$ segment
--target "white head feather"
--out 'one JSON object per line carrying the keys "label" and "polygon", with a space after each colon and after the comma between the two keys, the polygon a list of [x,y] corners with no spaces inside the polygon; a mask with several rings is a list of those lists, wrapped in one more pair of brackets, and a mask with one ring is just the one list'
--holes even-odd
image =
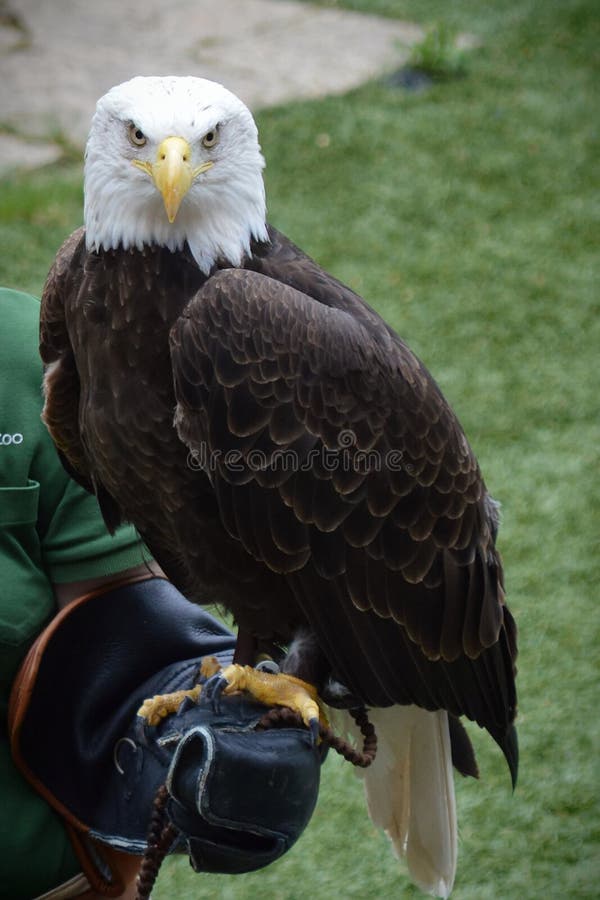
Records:
{"label": "white head feather", "polygon": [[[138,248],[148,245],[162,245],[172,250],[181,249],[186,241],[200,268],[207,273],[218,258],[238,266],[249,249],[251,239],[267,240],[265,198],[262,170],[265,164],[260,148],[256,126],[249,110],[236,96],[217,83],[194,77],[137,77],[113,88],[98,101],[86,148],[84,184],[84,213],[87,246],[91,249]],[[214,165],[196,177],[184,198],[174,221],[169,223],[161,195],[150,177],[133,163],[154,161],[160,143],[169,136],[180,136],[189,143],[192,154],[191,164],[195,168],[210,160]],[[136,146],[131,139],[132,124],[147,138],[144,146]],[[202,144],[202,138],[218,128],[218,142],[209,149]]]}

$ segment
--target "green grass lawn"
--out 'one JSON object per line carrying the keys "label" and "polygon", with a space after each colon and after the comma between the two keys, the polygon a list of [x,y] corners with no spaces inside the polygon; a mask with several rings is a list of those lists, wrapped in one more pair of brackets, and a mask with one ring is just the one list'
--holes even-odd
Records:
{"label": "green grass lawn", "polygon": [[[270,220],[378,308],[427,363],[456,409],[478,455],[490,490],[504,505],[500,544],[505,562],[509,601],[521,628],[519,665],[521,772],[514,796],[500,752],[478,728],[470,728],[480,758],[481,781],[457,781],[461,837],[456,900],[598,897],[600,872],[598,664],[598,507],[599,385],[598,268],[599,206],[598,9],[594,0],[492,0],[488,4],[464,0],[354,0],[340,5],[428,23],[440,19],[480,37],[480,47],[469,54],[466,75],[415,94],[374,82],[346,96],[272,109],[257,116],[266,159]],[[375,832],[364,813],[360,783],[348,765],[331,758],[325,765],[320,802],[309,829],[288,856],[262,873],[229,878],[194,876],[185,860],[169,860],[162,869],[154,899],[206,897],[293,900],[308,897],[415,897],[381,835]],[[38,292],[61,239],[81,221],[81,165],[71,162],[5,180],[0,195],[0,283]]]}

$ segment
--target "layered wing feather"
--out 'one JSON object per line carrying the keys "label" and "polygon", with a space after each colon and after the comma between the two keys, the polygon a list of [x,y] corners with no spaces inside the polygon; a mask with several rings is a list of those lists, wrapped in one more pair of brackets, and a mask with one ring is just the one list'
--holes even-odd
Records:
{"label": "layered wing feather", "polygon": [[45,283],[40,310],[40,354],[46,367],[44,382],[45,403],[42,416],[52,437],[64,467],[71,477],[87,490],[95,494],[108,529],[112,532],[121,523],[121,513],[117,504],[101,483],[94,478],[80,430],[80,378],[68,331],[65,313],[65,297],[85,289],[86,275],[84,269],[84,229],[80,228],[69,236],[58,251]]}
{"label": "layered wing feather", "polygon": [[[514,625],[504,603],[500,562],[494,546],[495,511],[461,427],[425,367],[367,306],[345,294],[336,307],[261,273],[232,269],[217,273],[201,289],[172,330],[171,343],[177,405],[176,424],[181,439],[205,461],[226,530],[271,570],[285,575],[338,676],[368,704],[383,706],[398,702],[465,714],[487,728],[505,750],[514,777],[517,766],[511,724],[514,717]],[[331,298],[331,286],[323,272],[323,294]]]}
{"label": "layered wing feather", "polygon": [[44,419],[56,445],[74,474],[89,484],[89,474],[80,437],[78,416],[80,388],[79,377],[65,319],[64,293],[68,288],[77,253],[83,236],[83,228],[70,235],[59,250],[47,278],[42,298],[40,313],[40,351],[42,359],[46,366]]}

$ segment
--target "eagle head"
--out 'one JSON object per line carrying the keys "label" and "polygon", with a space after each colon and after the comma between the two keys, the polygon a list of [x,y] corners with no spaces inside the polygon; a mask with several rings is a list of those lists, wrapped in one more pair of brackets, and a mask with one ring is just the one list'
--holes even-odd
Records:
{"label": "eagle head", "polygon": [[262,175],[264,162],[253,117],[242,101],[218,83],[195,77],[137,77],[113,88],[98,101],[86,146],[84,180],[86,241],[89,249],[138,248],[155,244],[177,251],[187,242],[200,268],[208,273],[217,259],[238,266],[249,251],[251,239],[267,240],[264,182]]}

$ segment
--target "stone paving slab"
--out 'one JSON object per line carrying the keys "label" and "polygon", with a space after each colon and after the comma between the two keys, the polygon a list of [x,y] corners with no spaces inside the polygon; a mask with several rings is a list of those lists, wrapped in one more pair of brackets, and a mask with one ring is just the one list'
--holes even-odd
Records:
{"label": "stone paving slab", "polygon": [[222,82],[254,109],[300,99],[345,92],[367,80],[399,67],[405,60],[409,47],[424,36],[421,29],[413,24],[286,0],[168,0],[51,0],[0,0],[0,126],[11,134],[0,134],[0,167],[39,165],[39,154],[46,152],[46,161],[61,152],[52,142],[31,144],[27,139],[61,134],[77,146],[83,146],[96,100],[110,87],[137,74],[195,74]]}

